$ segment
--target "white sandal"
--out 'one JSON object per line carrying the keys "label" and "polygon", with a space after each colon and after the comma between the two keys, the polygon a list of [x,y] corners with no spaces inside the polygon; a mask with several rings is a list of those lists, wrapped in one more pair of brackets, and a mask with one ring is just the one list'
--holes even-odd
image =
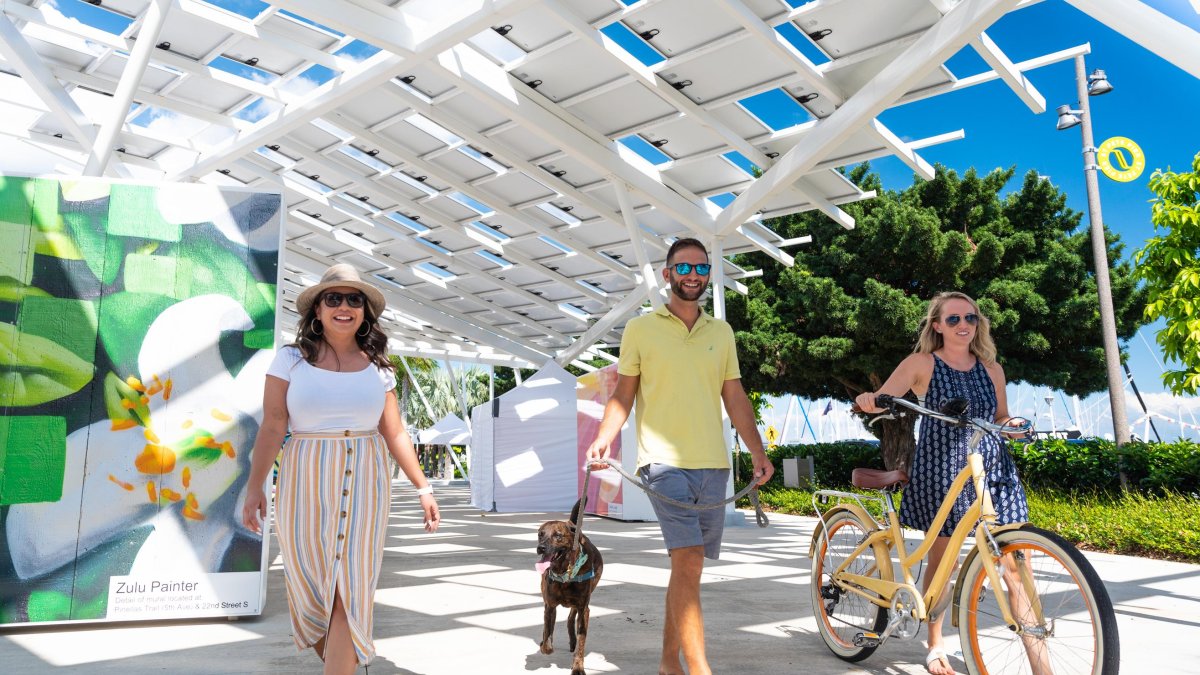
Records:
{"label": "white sandal", "polygon": [[953,671],[953,667],[948,660],[945,650],[941,647],[934,647],[929,649],[925,661],[926,670],[932,673],[931,666],[936,661],[943,661],[947,667]]}

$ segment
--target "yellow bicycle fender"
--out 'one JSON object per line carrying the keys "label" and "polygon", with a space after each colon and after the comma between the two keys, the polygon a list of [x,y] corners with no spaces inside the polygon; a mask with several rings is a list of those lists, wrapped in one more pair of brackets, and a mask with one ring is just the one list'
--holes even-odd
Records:
{"label": "yellow bicycle fender", "polygon": [[[853,503],[842,503],[826,511],[820,518],[828,519],[842,511],[849,511],[859,519],[865,526],[869,527],[875,523],[867,511],[857,504]],[[818,540],[824,529],[824,520],[820,520],[817,524],[811,539],[808,557],[812,558],[815,552]]]}
{"label": "yellow bicycle fender", "polygon": [[[952,626],[957,628],[959,624],[958,619],[960,604],[961,590],[966,580],[966,574],[978,552],[978,548],[972,547],[959,569],[955,585],[951,614]],[[995,527],[991,531],[994,536],[1009,531],[1016,530],[1030,524],[1022,521],[1022,523],[1013,523]]]}

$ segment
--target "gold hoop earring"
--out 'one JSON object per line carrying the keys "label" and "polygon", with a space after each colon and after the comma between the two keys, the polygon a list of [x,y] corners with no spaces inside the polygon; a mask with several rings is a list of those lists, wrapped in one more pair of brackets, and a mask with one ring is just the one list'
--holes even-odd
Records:
{"label": "gold hoop earring", "polygon": [[318,332],[317,327],[321,325],[316,318],[315,318],[310,321],[310,330],[314,335],[319,336],[323,335],[323,328]]}
{"label": "gold hoop earring", "polygon": [[366,328],[365,332],[360,332],[356,331],[356,335],[360,337],[366,337],[371,333],[371,328],[369,324],[365,321],[362,322],[362,328]]}

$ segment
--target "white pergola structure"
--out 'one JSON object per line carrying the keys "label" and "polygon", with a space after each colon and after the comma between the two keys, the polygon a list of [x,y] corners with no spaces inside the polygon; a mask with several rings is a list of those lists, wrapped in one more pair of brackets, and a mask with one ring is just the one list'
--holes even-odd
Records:
{"label": "white pergola structure", "polygon": [[[293,298],[331,263],[349,262],[384,289],[391,307],[382,319],[396,353],[506,366],[576,363],[619,341],[621,326],[647,301],[662,302],[656,269],[673,239],[691,235],[708,243],[715,263],[713,285],[747,292],[741,280],[755,275],[725,257],[754,250],[791,266],[788,250],[808,239],[783,239],[762,221],[815,208],[848,229],[856,223],[839,205],[869,197],[836,169],[891,154],[925,177],[933,176],[919,149],[963,137],[960,129],[908,142],[877,119],[887,108],[999,79],[1036,114],[1046,103],[1023,73],[1088,50],[1084,45],[1015,64],[984,31],[1031,0],[637,0],[239,0],[0,0],[0,132],[60,158],[62,171],[282,190],[287,211],[282,290],[285,323],[295,322]],[[1200,78],[1200,35],[1141,3],[1121,0],[1068,0],[1072,4]],[[966,46],[976,50],[991,70],[959,79],[944,66],[946,60]],[[755,115],[753,97],[767,97],[797,123],[780,128]]]}

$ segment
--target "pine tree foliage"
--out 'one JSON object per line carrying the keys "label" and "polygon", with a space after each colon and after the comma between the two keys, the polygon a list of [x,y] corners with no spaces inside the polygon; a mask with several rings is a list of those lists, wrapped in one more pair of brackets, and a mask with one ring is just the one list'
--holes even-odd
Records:
{"label": "pine tree foliage", "polygon": [[[960,290],[974,297],[992,321],[992,333],[1009,381],[1051,386],[1072,394],[1087,394],[1107,387],[1098,306],[1087,227],[1080,227],[1081,214],[1066,208],[1066,195],[1031,170],[1016,190],[1003,194],[1016,171],[998,169],[980,177],[973,168],[962,175],[938,166],[934,180],[916,182],[904,191],[883,191],[878,177],[865,164],[848,171],[848,177],[864,189],[878,191],[878,197],[842,207],[856,218],[857,228],[848,231],[816,211],[776,219],[769,225],[786,239],[810,234],[812,242],[793,251],[795,266],[784,267],[760,254],[743,255],[738,263],[764,271],[761,277],[749,281],[749,296],[727,292],[727,312],[737,336],[744,385],[751,391],[849,400],[862,391],[876,390],[913,346],[929,298],[941,291]],[[1142,319],[1144,292],[1138,290],[1129,264],[1121,261],[1122,248],[1116,235],[1107,235],[1118,337],[1130,339]],[[907,466],[912,451],[911,422],[887,425],[881,435],[887,466]]]}

